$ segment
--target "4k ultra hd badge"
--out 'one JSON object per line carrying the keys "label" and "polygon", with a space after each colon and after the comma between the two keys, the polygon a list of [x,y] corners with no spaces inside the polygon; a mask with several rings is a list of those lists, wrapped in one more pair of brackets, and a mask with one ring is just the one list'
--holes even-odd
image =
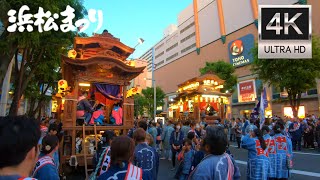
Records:
{"label": "4k ultra hd badge", "polygon": [[258,29],[259,33],[258,48],[258,58],[263,59],[312,59],[312,38],[311,40],[312,30],[311,5],[259,5],[259,25]]}

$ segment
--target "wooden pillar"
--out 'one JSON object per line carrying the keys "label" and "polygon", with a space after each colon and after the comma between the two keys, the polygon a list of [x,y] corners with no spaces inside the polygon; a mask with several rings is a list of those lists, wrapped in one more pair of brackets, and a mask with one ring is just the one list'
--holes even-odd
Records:
{"label": "wooden pillar", "polygon": [[199,102],[194,102],[193,106],[194,110],[193,112],[194,116],[194,120],[197,122],[201,121],[200,120],[200,107]]}

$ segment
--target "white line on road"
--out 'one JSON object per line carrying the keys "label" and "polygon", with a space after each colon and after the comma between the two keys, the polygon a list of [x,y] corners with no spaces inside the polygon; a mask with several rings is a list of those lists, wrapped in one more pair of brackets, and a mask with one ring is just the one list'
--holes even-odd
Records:
{"label": "white line on road", "polygon": [[[296,174],[315,177],[320,177],[320,173],[312,172],[297,170],[290,170],[291,173]],[[244,165],[247,165],[247,162],[238,160],[235,160],[236,163]]]}
{"label": "white line on road", "polygon": [[[294,152],[296,151],[292,152],[295,154],[308,155],[320,156],[320,154],[315,153],[311,153],[299,152]],[[237,147],[239,146],[231,145],[229,146],[233,147]]]}

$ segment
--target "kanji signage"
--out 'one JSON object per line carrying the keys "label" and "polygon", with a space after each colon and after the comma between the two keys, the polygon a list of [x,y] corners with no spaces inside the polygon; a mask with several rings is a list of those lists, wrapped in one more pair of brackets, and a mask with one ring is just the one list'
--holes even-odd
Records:
{"label": "kanji signage", "polygon": [[248,80],[250,81],[246,81],[238,83],[238,101],[241,102],[250,102],[255,101],[256,95],[255,80]]}

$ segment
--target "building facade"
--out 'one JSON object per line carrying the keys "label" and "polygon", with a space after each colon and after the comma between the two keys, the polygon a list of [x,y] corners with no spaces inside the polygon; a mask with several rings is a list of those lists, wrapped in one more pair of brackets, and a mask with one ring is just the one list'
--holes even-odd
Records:
{"label": "building facade", "polygon": [[[143,89],[145,89],[152,86],[152,82],[153,81],[147,80],[151,78],[151,72],[147,70],[147,68],[142,72],[144,73],[139,74],[136,78],[131,81],[131,85],[127,87],[129,89],[133,87],[139,87]],[[134,59],[135,67],[145,67],[149,64],[148,63],[146,60],[142,59],[136,59],[135,61]]]}
{"label": "building facade", "polygon": [[[178,15],[177,22],[177,30],[162,39],[147,51],[141,58],[148,60],[148,70],[151,71],[152,67],[152,50],[154,47],[155,79],[158,85],[167,93],[167,102],[176,96],[177,85],[189,79],[200,75],[199,69],[205,66],[205,62],[212,62],[220,60],[233,64],[236,69],[236,75],[238,78],[238,83],[232,96],[232,112],[229,116],[237,117],[247,115],[250,113],[260,95],[261,88],[266,87],[250,70],[250,64],[253,60],[250,54],[250,47],[253,47],[258,38],[257,21],[254,2],[259,5],[268,4],[298,4],[300,0],[283,0],[279,1],[265,0],[202,0],[198,2],[198,22],[195,24],[193,8],[192,4],[185,9]],[[290,114],[289,101],[277,101],[281,97],[285,97],[285,93],[273,87],[267,87],[267,93],[269,104],[266,114],[282,116]],[[301,106],[305,114],[315,114],[319,115],[319,100],[320,86],[318,81],[317,86],[304,94]],[[320,1],[316,0],[308,0],[308,4],[312,5],[313,29],[313,33],[320,36],[320,21],[315,19],[320,16]],[[196,50],[196,24],[198,24],[199,32],[200,53],[198,54]],[[167,103],[163,110],[167,111],[168,105]]]}

